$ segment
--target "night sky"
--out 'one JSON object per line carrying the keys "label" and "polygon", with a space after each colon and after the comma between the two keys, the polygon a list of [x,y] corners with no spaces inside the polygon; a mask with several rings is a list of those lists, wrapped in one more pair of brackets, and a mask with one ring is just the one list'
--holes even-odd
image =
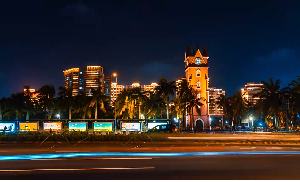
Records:
{"label": "night sky", "polygon": [[208,49],[210,86],[223,88],[229,95],[241,88],[248,82],[259,82],[268,78],[279,79],[283,81],[282,86],[286,86],[290,81],[300,75],[300,58],[299,54],[300,44],[300,1],[277,0],[249,1],[155,1],[142,0],[138,1],[120,1],[84,0],[80,1],[56,0],[10,0],[1,3],[0,14],[0,97],[7,97],[12,93],[22,91],[24,85],[29,85],[33,88],[38,89],[45,84],[53,84],[57,87],[63,85],[63,70],[74,67],[86,68],[88,65],[92,66],[101,65],[106,75],[118,72],[118,84],[130,84],[135,81],[144,84],[156,83],[161,76],[171,80],[178,79],[184,75],[184,54],[188,44],[195,48],[199,42],[201,49],[205,43]]}

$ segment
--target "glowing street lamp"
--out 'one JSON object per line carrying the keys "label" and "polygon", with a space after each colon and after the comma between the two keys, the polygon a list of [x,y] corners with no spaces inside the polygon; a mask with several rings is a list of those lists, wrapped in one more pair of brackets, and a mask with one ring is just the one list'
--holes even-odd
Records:
{"label": "glowing street lamp", "polygon": [[248,119],[252,122],[252,127],[253,125],[253,117],[252,116]]}
{"label": "glowing street lamp", "polygon": [[115,73],[113,73],[113,76],[116,77],[116,86],[117,84],[117,74]]}
{"label": "glowing street lamp", "polygon": [[[115,132],[114,132],[116,135],[116,129],[117,121],[116,116],[117,118],[116,113],[116,104],[115,106],[115,119],[114,128]],[[113,76],[116,77],[115,91],[114,93],[117,94],[117,74],[115,73],[113,73]]]}
{"label": "glowing street lamp", "polygon": [[56,116],[59,120],[60,118],[60,114],[56,114]]}

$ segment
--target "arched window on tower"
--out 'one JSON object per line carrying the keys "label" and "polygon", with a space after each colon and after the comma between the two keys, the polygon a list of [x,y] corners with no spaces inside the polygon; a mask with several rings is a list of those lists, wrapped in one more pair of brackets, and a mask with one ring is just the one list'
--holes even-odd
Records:
{"label": "arched window on tower", "polygon": [[197,94],[197,99],[200,99],[201,97],[200,93]]}
{"label": "arched window on tower", "polygon": [[197,78],[198,77],[201,77],[201,71],[198,69],[196,73]]}
{"label": "arched window on tower", "polygon": [[201,88],[201,85],[199,80],[197,83],[197,88]]}

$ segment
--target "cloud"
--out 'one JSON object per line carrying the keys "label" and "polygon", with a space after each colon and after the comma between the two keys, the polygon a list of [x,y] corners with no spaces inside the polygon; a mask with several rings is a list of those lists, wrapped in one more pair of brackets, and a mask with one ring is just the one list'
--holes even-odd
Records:
{"label": "cloud", "polygon": [[279,49],[277,50],[272,52],[264,56],[257,57],[253,62],[248,70],[248,73],[252,73],[254,78],[256,79],[256,80],[260,78],[261,80],[260,81],[264,80],[268,80],[268,78],[271,78],[275,80],[278,79],[282,80],[282,86],[286,86],[292,81],[290,80],[294,80],[300,75],[298,70],[299,70],[298,66],[300,61],[300,59],[295,50],[289,49]]}
{"label": "cloud", "polygon": [[97,23],[98,15],[96,9],[93,8],[87,5],[80,3],[76,3],[78,4],[70,4],[68,5],[64,8],[60,10],[60,12],[63,16],[70,17],[75,18],[73,19],[77,22],[75,23],[86,24],[95,24],[96,21]]}
{"label": "cloud", "polygon": [[71,4],[67,5],[63,11],[66,13],[69,13],[69,15],[78,16],[79,14],[79,16],[91,14],[94,14],[95,10],[93,8],[89,7],[88,6],[81,3],[76,3],[78,4]]}

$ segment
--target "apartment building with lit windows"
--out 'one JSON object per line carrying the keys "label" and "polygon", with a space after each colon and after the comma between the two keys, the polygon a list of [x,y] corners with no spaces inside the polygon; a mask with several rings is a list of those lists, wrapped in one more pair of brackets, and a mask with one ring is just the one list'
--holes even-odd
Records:
{"label": "apartment building with lit windows", "polygon": [[218,106],[217,101],[220,99],[221,95],[225,95],[225,91],[224,90],[213,87],[209,88],[208,87],[209,95],[209,115],[223,115],[223,108]]}
{"label": "apartment building with lit windows", "polygon": [[109,98],[111,95],[111,90],[112,80],[112,76],[108,76],[104,75],[104,95],[108,96]]}
{"label": "apartment building with lit windows", "polygon": [[30,101],[33,103],[34,107],[39,103],[40,95],[41,94],[34,89],[28,89],[30,90],[24,89],[24,95],[30,96]]}
{"label": "apartment building with lit windows", "polygon": [[92,96],[92,91],[97,89],[102,88],[102,91],[104,91],[104,79],[103,68],[100,66],[87,66],[87,70],[85,71],[84,71],[79,68],[74,68],[68,69],[64,71],[64,84],[65,88],[72,88],[72,89],[73,96],[77,96],[80,91],[85,91],[87,96]]}
{"label": "apartment building with lit windows", "polygon": [[125,88],[125,86],[123,85],[118,85],[116,84],[118,83],[115,82],[111,83],[111,95],[110,93],[111,101],[111,105],[115,102],[118,96]]}
{"label": "apartment building with lit windows", "polygon": [[[80,82],[81,83],[83,83],[79,81],[83,79],[83,77],[79,74],[82,73],[79,68],[73,68],[63,71],[64,73],[64,84],[65,88],[72,88],[72,95],[74,96],[78,95]],[[81,87],[83,88],[82,85]]]}
{"label": "apartment building with lit windows", "polygon": [[183,77],[177,80],[176,81],[175,85],[176,83],[176,97],[178,95],[180,90],[181,84],[183,80],[187,80],[185,79],[187,78]]}
{"label": "apartment building with lit windows", "polygon": [[250,82],[246,84],[244,88],[241,88],[241,93],[243,98],[244,98],[253,105],[255,105],[258,101],[260,98],[257,96],[255,95],[262,91],[263,87],[263,84],[262,83],[258,83]]}
{"label": "apartment building with lit windows", "polygon": [[103,68],[100,66],[87,66],[87,71],[84,72],[85,87],[86,95],[89,96],[93,96],[92,91],[101,88],[102,92],[104,91],[104,79]]}

